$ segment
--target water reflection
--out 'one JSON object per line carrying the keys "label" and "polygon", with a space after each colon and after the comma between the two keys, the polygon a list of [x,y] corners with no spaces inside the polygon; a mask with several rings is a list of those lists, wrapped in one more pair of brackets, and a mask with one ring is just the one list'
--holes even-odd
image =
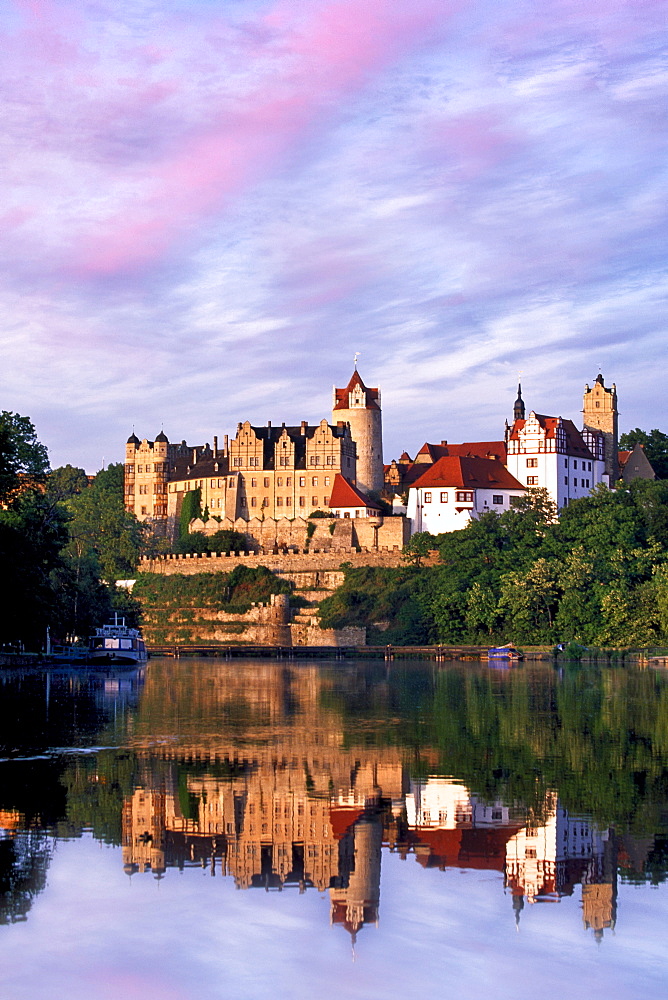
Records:
{"label": "water reflection", "polygon": [[203,661],[153,661],[144,674],[83,675],[72,672],[2,675],[4,740],[0,802],[0,921],[23,920],[45,884],[54,841],[91,831],[99,841],[122,845],[122,865],[127,876],[164,878],[169,872],[198,866],[244,890],[319,892],[328,894],[330,922],[356,937],[364,926],[380,921],[382,848],[442,877],[462,869],[498,872],[497,892],[506,894],[508,919],[519,924],[525,905],[559,902],[580,886],[582,923],[598,940],[617,923],[618,880],[659,882],[666,878],[667,694],[665,679],[657,674],[619,670],[555,673],[548,666],[499,674],[476,665],[297,664]]}

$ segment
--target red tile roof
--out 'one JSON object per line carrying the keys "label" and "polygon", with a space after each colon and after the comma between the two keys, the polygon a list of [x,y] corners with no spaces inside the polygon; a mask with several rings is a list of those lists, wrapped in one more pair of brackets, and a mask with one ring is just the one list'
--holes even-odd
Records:
{"label": "red tile roof", "polygon": [[330,509],[337,508],[372,508],[377,510],[381,510],[379,504],[367,497],[362,493],[339,473],[336,473],[329,501],[329,505]]}
{"label": "red tile roof", "polygon": [[[557,429],[560,423],[563,429],[566,440],[567,454],[590,459],[594,457],[584,441],[581,434],[571,420],[534,413],[529,416],[534,416],[545,432],[547,439],[554,439],[557,435]],[[516,420],[513,425],[510,435],[510,439],[519,440],[519,433],[525,426],[528,418]]]}
{"label": "red tile roof", "polygon": [[436,487],[458,487],[466,489],[484,488],[489,489],[496,488],[524,490],[524,486],[512,476],[501,462],[495,459],[468,457],[447,456],[440,459],[432,466],[413,484],[415,488]]}
{"label": "red tile roof", "polygon": [[457,444],[444,443],[438,444],[425,443],[417,455],[429,455],[434,462],[440,458],[450,456],[466,457],[495,458],[505,462],[506,456],[506,442],[502,441],[468,442]]}
{"label": "red tile roof", "polygon": [[379,409],[378,401],[379,393],[378,388],[369,388],[365,386],[357,370],[355,370],[346,388],[345,389],[335,388],[335,401],[334,410],[349,409],[349,394],[356,386],[360,386],[366,395],[366,408],[373,409]]}

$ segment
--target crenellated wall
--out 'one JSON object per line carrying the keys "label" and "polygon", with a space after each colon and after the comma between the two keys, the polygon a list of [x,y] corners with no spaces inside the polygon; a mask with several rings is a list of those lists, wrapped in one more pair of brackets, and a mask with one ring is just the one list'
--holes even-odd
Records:
{"label": "crenellated wall", "polygon": [[324,550],[342,552],[358,547],[372,549],[391,549],[396,546],[400,548],[409,540],[410,532],[407,518],[401,515],[375,518],[286,518],[218,519],[211,517],[206,521],[199,519],[190,522],[190,531],[211,535],[220,530],[231,530],[245,536],[247,547],[253,551],[296,550]]}
{"label": "crenellated wall", "polygon": [[332,552],[312,549],[306,551],[274,553],[273,552],[228,554],[210,553],[178,555],[170,555],[156,558],[144,557],[140,562],[138,572],[189,575],[206,572],[230,572],[238,565],[253,567],[263,566],[280,576],[291,579],[293,574],[339,571],[343,562],[356,566],[377,566],[391,568],[402,565],[401,547],[375,549],[351,549]]}

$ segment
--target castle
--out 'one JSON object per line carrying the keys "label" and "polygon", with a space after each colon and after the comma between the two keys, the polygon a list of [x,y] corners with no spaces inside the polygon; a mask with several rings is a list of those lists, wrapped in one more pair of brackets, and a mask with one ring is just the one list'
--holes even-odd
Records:
{"label": "castle", "polygon": [[[317,511],[351,522],[373,521],[377,548],[379,528],[389,546],[402,545],[411,531],[452,531],[486,510],[506,510],[529,487],[545,487],[559,509],[589,493],[598,483],[614,484],[620,476],[653,478],[653,473],[643,454],[618,452],[618,418],[616,386],[606,387],[602,374],[584,389],[582,431],[570,419],[526,411],[520,387],[503,440],[457,444],[424,444],[413,461],[405,451],[399,460],[383,465],[381,396],[378,389],[366,387],[356,367],[346,387],[334,389],[331,422],[254,426],[248,421],[238,424],[235,438],[195,447],[170,443],[163,431],[152,441],[131,435],[126,444],[125,477],[125,506],[142,521],[151,521],[173,536],[187,495],[196,490],[198,527],[210,533],[225,527],[243,531],[261,546],[299,544],[305,539],[308,519]],[[383,516],[379,500],[381,492],[410,523],[400,529]],[[346,545],[360,544],[359,538],[346,528]],[[344,536],[335,524],[330,534]]]}

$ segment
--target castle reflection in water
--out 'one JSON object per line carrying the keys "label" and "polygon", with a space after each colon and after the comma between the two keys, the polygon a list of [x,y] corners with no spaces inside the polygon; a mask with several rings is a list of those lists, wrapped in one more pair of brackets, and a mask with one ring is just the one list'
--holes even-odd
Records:
{"label": "castle reflection in water", "polygon": [[[382,723],[361,722],[353,732],[342,724],[340,706],[318,667],[289,667],[271,663],[240,671],[238,663],[203,667],[194,684],[190,671],[166,665],[150,671],[135,725],[133,744],[143,765],[137,785],[123,805],[123,861],[127,874],[151,872],[160,879],[171,869],[197,865],[234,880],[239,889],[328,891],[331,921],[346,928],[354,938],[362,926],[379,920],[382,848],[442,873],[453,868],[499,871],[517,922],[525,904],[555,902],[581,885],[582,922],[599,937],[615,924],[619,855],[637,852],[642,845],[618,838],[612,829],[598,829],[585,818],[568,815],[555,793],[548,793],[539,812],[481,800],[456,778],[433,775],[415,779],[405,744],[389,745],[377,733],[378,725],[391,728],[392,720],[382,713]],[[420,747],[420,760],[429,762],[430,748]],[[383,697],[382,682],[374,686],[374,698]],[[168,735],[156,748],[156,736]]]}

